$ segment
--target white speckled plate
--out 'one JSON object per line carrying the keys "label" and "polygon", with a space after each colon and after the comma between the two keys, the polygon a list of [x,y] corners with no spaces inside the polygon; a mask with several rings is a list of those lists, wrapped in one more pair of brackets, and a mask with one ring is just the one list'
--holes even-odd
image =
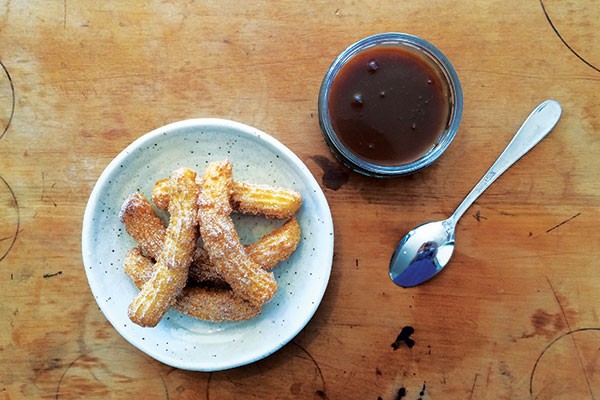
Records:
{"label": "white speckled plate", "polygon": [[[92,292],[102,312],[120,334],[133,345],[159,361],[177,368],[202,371],[222,370],[250,363],[271,354],[290,341],[311,319],[322,299],[330,276],[333,252],[333,224],[326,198],[312,175],[299,158],[274,138],[254,128],[235,122],[217,119],[193,119],[174,123],[155,130],[137,139],[115,158],[102,173],[91,194],[84,216],[82,238],[82,250],[85,269]],[[299,191],[303,197],[303,205],[297,215],[302,231],[302,239],[294,255],[273,269],[280,288],[273,300],[265,305],[259,317],[244,322],[218,323],[200,321],[171,310],[155,328],[142,328],[130,322],[126,309],[138,291],[123,271],[122,264],[126,251],[137,245],[126,232],[118,217],[121,205],[130,193],[138,190],[150,198],[154,181],[169,176],[174,169],[185,165],[202,173],[208,162],[226,158],[233,162],[235,179],[288,187]],[[234,220],[242,241],[250,243],[282,222],[256,217],[236,216]]]}

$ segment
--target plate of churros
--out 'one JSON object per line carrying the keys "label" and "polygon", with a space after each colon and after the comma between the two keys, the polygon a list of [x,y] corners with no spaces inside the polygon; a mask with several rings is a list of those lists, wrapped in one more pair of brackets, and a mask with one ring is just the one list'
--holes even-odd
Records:
{"label": "plate of churros", "polygon": [[331,271],[334,235],[331,213],[324,194],[308,169],[294,153],[270,135],[247,125],[222,119],[194,119],[172,123],[143,135],[122,151],[104,170],[91,193],[84,215],[82,235],[82,253],[85,270],[92,293],[103,314],[124,338],[146,354],[168,365],[185,370],[216,371],[246,365],[272,354],[295,337],[311,319],[323,298]]}

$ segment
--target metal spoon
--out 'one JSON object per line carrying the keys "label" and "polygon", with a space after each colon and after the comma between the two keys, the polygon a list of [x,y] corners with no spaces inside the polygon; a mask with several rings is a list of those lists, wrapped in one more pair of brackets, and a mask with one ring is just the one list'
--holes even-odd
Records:
{"label": "metal spoon", "polygon": [[497,178],[537,144],[549,133],[559,120],[562,111],[559,103],[553,100],[546,100],[537,107],[528,117],[505,149],[483,177],[465,198],[452,215],[446,220],[426,223],[411,230],[399,243],[392,256],[390,264],[390,277],[398,285],[404,287],[410,287],[418,285],[430,279],[442,270],[448,263],[452,255],[455,243],[455,228],[459,219],[472,204]]}

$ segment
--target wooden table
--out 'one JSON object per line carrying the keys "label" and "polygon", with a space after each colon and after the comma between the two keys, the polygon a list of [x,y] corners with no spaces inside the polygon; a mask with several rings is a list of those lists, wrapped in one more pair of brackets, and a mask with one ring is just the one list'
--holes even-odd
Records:
{"label": "wooden table", "polygon": [[[7,399],[31,398],[308,399],[600,399],[600,332],[599,223],[600,117],[600,9],[594,0],[564,2],[558,0],[498,1],[244,2],[154,1],[148,2],[0,1],[0,321],[0,397]],[[303,331],[280,351],[256,363],[228,371],[205,373],[176,370],[151,359],[124,340],[103,317],[89,289],[81,260],[82,215],[92,186],[110,160],[135,138],[166,123],[193,117],[219,117],[240,121],[271,133],[299,156],[321,184],[331,207],[335,228],[335,254],[330,282],[319,310]],[[410,177],[382,180],[352,174],[334,160],[321,136],[317,115],[317,95],[322,77],[334,57],[349,44],[365,36],[386,31],[410,32],[436,44],[454,64],[464,88],[465,106],[461,128],[452,146],[436,164]],[[456,253],[449,267],[431,282],[413,289],[397,288],[388,278],[388,262],[398,240],[414,225],[448,216],[498,155],[531,110],[546,97],[560,101],[564,113],[553,133],[493,185],[458,224]],[[404,328],[404,340],[395,341]]]}

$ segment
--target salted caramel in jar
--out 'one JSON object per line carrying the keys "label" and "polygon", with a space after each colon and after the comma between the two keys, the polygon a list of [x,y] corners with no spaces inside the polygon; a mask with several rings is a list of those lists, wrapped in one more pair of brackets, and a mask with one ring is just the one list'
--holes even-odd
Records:
{"label": "salted caramel in jar", "polygon": [[462,111],[462,93],[456,73],[440,51],[423,40],[410,35],[394,33],[371,36],[356,43],[344,51],[332,64],[322,84],[319,101],[319,119],[326,140],[335,156],[355,171],[374,176],[395,176],[416,171],[434,162],[448,146],[456,134]]}

